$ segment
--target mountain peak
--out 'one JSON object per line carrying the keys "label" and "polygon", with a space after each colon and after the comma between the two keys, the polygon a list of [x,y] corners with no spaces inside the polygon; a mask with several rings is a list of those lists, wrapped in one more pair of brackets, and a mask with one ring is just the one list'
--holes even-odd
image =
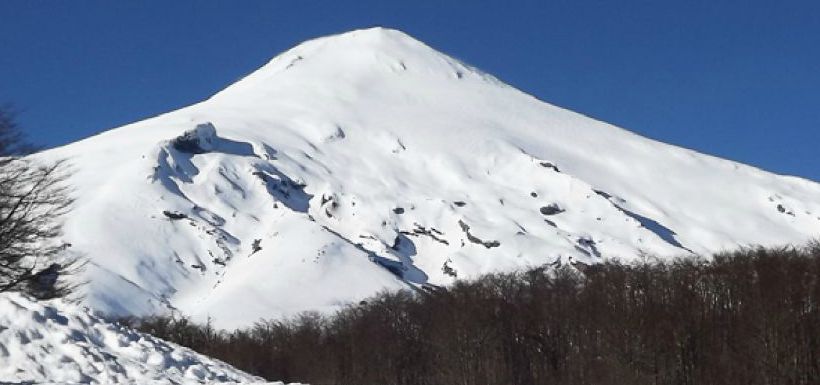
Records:
{"label": "mountain peak", "polygon": [[240,89],[276,87],[278,82],[288,82],[287,78],[296,78],[301,82],[308,78],[316,79],[331,84],[348,81],[357,83],[368,82],[375,84],[383,83],[403,74],[440,80],[470,77],[500,84],[495,78],[465,64],[435,49],[399,30],[381,27],[372,27],[318,38],[304,42],[276,56],[266,64],[240,81],[223,90],[220,94],[232,94]]}
{"label": "mountain peak", "polygon": [[316,49],[334,47],[338,48],[353,49],[365,52],[377,52],[416,49],[416,54],[424,52],[426,54],[435,55],[439,53],[419,40],[400,30],[382,27],[371,27],[373,28],[359,29],[309,40],[298,45],[288,51],[299,51],[304,52]]}
{"label": "mountain peak", "polygon": [[435,50],[401,32],[384,28],[371,28],[308,41],[280,54],[260,69],[206,101],[38,155],[70,159],[76,171],[69,181],[76,188],[77,204],[65,222],[65,243],[90,259],[84,301],[94,309],[123,315],[156,313],[171,309],[202,319],[212,316],[220,327],[242,326],[263,317],[294,314],[304,310],[332,310],[385,288],[437,286],[489,272],[558,263],[594,263],[610,258],[628,259],[647,253],[663,257],[714,252],[745,244],[773,245],[785,242],[802,242],[820,232],[820,185],[771,173],[644,138],[622,129],[539,101]]}
{"label": "mountain peak", "polygon": [[373,42],[374,41],[391,40],[396,41],[408,41],[418,43],[422,43],[410,35],[400,30],[392,28],[380,26],[375,26],[373,27],[358,29],[318,38],[317,40],[344,40],[355,39],[369,41]]}

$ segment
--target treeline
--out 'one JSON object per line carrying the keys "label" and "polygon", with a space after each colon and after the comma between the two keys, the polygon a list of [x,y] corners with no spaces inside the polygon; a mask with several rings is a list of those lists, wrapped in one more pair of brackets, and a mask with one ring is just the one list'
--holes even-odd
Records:
{"label": "treeline", "polygon": [[709,260],[684,259],[626,264],[611,262],[593,266],[542,268],[516,273],[487,275],[472,281],[463,281],[436,293],[393,292],[381,294],[328,316],[305,314],[293,319],[261,322],[247,329],[227,332],[181,320],[157,318],[141,321],[140,329],[194,349],[271,380],[297,381],[313,384],[379,385],[638,384],[820,384],[820,247],[816,244],[805,248],[749,249],[717,255]]}

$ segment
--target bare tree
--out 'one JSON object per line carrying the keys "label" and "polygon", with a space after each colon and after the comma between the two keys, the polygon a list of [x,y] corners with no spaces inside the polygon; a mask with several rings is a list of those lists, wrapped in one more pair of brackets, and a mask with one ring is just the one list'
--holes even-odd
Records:
{"label": "bare tree", "polygon": [[22,134],[14,122],[13,115],[8,108],[0,108],[0,291],[21,291],[42,299],[60,297],[68,294],[75,286],[66,279],[81,267],[80,259],[65,252],[68,245],[59,242],[61,231],[61,218],[69,209],[73,202],[66,180],[68,173],[65,162],[59,161],[49,164],[44,164],[32,159],[20,156],[34,148],[24,142]]}
{"label": "bare tree", "polygon": [[30,154],[37,150],[37,147],[32,145],[26,141],[22,131],[17,124],[15,119],[17,114],[14,108],[8,105],[0,105],[0,156],[20,156]]}

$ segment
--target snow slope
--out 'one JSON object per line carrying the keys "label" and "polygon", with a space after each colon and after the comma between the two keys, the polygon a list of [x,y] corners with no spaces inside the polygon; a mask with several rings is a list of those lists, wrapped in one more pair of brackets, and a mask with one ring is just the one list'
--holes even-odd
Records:
{"label": "snow slope", "polygon": [[0,383],[35,383],[158,384],[205,383],[262,383],[262,379],[240,371],[224,363],[198,354],[186,348],[102,320],[77,307],[56,301],[38,303],[16,293],[0,293]]}
{"label": "snow slope", "polygon": [[260,69],[201,103],[119,128],[37,155],[46,160],[66,158],[74,165],[78,204],[66,222],[65,237],[74,251],[90,257],[86,303],[96,309],[118,315],[177,311],[202,319],[211,315],[218,326],[232,327],[305,310],[330,310],[383,289],[445,284],[487,272],[560,262],[594,263],[604,258],[632,259],[643,251],[666,257],[692,253],[704,254],[741,245],[803,242],[820,233],[820,185],[804,179],[775,175],[755,168],[647,139],[622,129],[537,100],[476,69],[436,51],[399,31],[376,28],[311,40],[281,54]]}

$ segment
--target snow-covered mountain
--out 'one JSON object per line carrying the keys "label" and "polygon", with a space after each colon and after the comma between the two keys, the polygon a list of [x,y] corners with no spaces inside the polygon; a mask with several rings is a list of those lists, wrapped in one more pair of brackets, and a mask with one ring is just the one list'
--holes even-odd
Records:
{"label": "snow-covered mountain", "polygon": [[77,203],[65,226],[65,240],[92,261],[87,270],[86,303],[96,310],[117,314],[144,314],[175,310],[200,318],[213,317],[217,326],[232,327],[300,311],[331,309],[385,289],[439,285],[489,272],[560,262],[594,263],[604,258],[632,259],[643,251],[665,257],[694,253],[705,254],[742,245],[803,242],[820,233],[820,185],[804,179],[775,175],[752,167],[647,139],[625,130],[543,102],[395,30],[375,28],[311,40],[281,54],[260,69],[201,103],[119,128],[37,155],[45,159],[67,158],[73,164]]}
{"label": "snow-covered mountain", "polygon": [[25,383],[94,384],[158,384],[207,383],[263,383],[263,379],[247,374],[219,361],[203,356],[185,348],[95,317],[79,307],[56,301],[46,303],[36,302],[18,294],[0,292],[0,383],[7,384]]}

